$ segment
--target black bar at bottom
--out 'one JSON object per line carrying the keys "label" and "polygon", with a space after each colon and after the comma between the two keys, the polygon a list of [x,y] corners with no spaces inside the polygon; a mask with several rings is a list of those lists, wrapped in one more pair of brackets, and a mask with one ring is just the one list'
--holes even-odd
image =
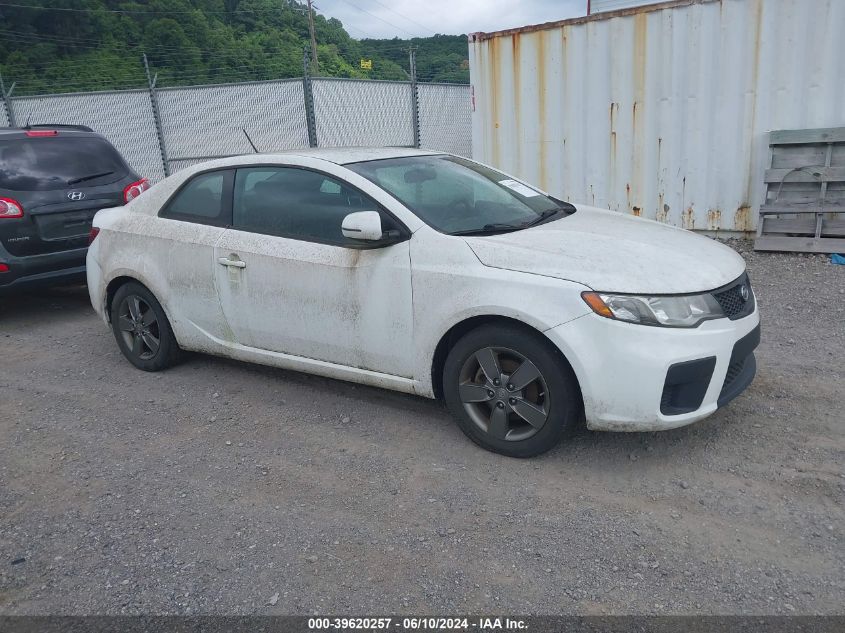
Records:
{"label": "black bar at bottom", "polygon": [[309,633],[317,631],[485,631],[519,631],[535,633],[620,633],[635,632],[662,633],[831,633],[841,633],[845,628],[845,616],[530,616],[492,615],[412,616],[225,616],[8,616],[0,617],[0,630],[4,633],[286,633]]}

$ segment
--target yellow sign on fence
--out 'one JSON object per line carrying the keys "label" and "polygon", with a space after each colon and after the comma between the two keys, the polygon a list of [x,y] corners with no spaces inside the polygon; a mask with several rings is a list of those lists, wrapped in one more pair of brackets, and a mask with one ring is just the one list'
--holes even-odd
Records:
{"label": "yellow sign on fence", "polygon": [[360,68],[363,69],[372,69],[372,60],[370,59],[361,59],[360,62]]}

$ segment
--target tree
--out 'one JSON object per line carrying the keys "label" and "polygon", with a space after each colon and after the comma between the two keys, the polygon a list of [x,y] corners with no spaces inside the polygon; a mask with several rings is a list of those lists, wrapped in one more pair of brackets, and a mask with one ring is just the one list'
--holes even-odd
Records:
{"label": "tree", "polygon": [[[0,70],[8,83],[17,82],[16,94],[135,88],[146,85],[141,58],[146,52],[153,71],[159,74],[159,85],[182,85],[296,77],[302,76],[302,53],[309,40],[308,18],[298,0],[53,0],[36,3],[51,9],[32,9],[0,6]],[[431,38],[358,40],[351,38],[338,19],[318,14],[315,19],[321,75],[394,80],[408,80],[408,46],[417,46],[417,73],[420,80],[468,82],[466,37],[438,35]],[[373,60],[372,70],[360,69],[361,58]],[[86,13],[50,10],[58,8],[86,9]]]}

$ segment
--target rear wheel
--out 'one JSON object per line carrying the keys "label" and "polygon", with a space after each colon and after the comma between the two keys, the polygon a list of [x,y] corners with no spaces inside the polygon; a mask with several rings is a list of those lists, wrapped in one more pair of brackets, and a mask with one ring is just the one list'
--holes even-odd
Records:
{"label": "rear wheel", "polygon": [[122,353],[136,367],[145,371],[159,371],[177,363],[179,354],[179,348],[167,318],[160,304],[148,289],[136,282],[129,282],[120,287],[116,292],[111,303],[111,323],[115,338]]}
{"label": "rear wheel", "polygon": [[532,457],[553,448],[565,433],[573,428],[579,419],[580,401],[576,382],[571,370],[551,344],[539,335],[518,327],[490,325],[480,327],[461,338],[450,351],[444,364],[443,387],[447,405],[466,435],[486,449],[513,457]]}

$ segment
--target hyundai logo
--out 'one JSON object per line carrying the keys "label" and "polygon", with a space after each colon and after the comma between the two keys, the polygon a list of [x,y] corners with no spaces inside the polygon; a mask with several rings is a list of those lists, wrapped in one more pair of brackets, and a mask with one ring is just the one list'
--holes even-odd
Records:
{"label": "hyundai logo", "polygon": [[73,201],[77,201],[81,200],[85,198],[85,193],[81,191],[72,191],[67,193],[67,198]]}
{"label": "hyundai logo", "polygon": [[743,302],[747,302],[750,297],[750,290],[746,284],[742,284],[739,289],[740,295],[743,301]]}

